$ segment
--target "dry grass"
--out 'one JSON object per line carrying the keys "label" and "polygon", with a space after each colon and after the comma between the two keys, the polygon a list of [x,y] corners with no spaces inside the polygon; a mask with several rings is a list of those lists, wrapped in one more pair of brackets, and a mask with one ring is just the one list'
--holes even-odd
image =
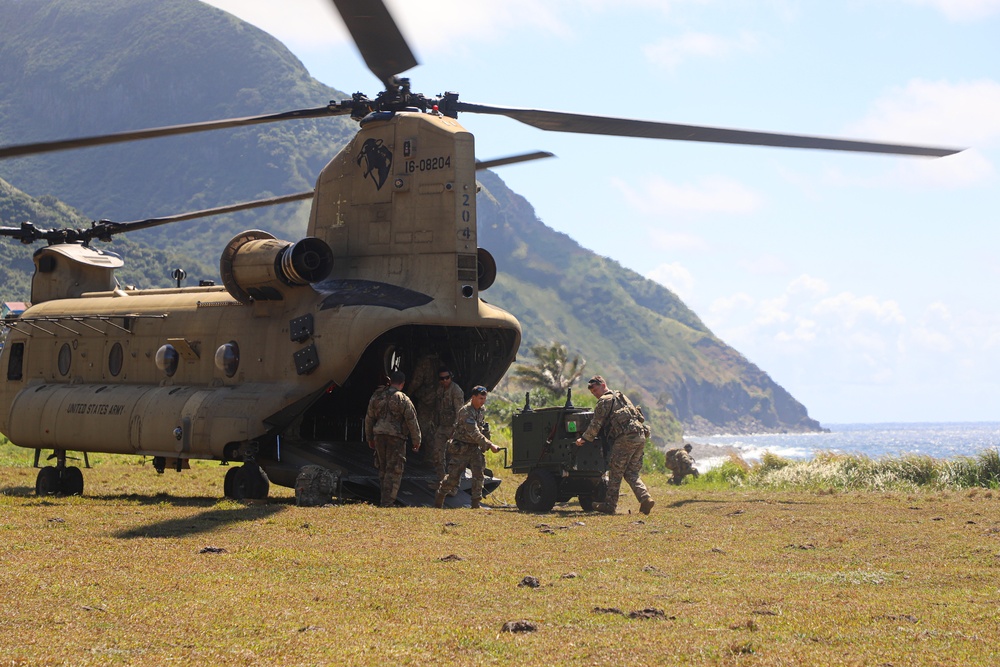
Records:
{"label": "dry grass", "polygon": [[[611,517],[580,513],[574,503],[542,516],[499,507],[489,511],[378,508],[361,504],[298,509],[288,489],[275,489],[268,504],[246,505],[220,500],[222,470],[215,464],[196,464],[192,470],[159,476],[149,467],[109,460],[86,472],[87,497],[39,499],[33,496],[34,469],[9,465],[0,469],[0,665],[150,665],[177,664],[248,665],[390,664],[497,665],[709,664],[774,665],[986,665],[1000,662],[1000,503],[991,491],[852,493],[817,493],[776,490],[714,490],[668,486],[660,475],[647,478],[659,503],[650,518],[637,515],[634,498],[623,498],[620,508],[634,514]],[[532,620],[537,632],[502,633],[505,621]],[[510,477],[489,502],[511,502],[516,479]],[[627,614],[646,609],[662,610],[663,617],[631,619]],[[537,577],[541,587],[517,586],[528,575]]]}

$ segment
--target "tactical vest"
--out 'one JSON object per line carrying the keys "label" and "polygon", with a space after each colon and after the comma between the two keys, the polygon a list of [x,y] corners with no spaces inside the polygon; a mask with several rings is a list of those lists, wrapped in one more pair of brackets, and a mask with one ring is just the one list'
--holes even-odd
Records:
{"label": "tactical vest", "polygon": [[630,400],[619,391],[614,391],[611,411],[608,417],[608,437],[612,442],[622,435],[633,433],[641,433],[644,437],[648,437],[650,432],[648,428],[644,423],[645,419],[641,411],[632,404]]}

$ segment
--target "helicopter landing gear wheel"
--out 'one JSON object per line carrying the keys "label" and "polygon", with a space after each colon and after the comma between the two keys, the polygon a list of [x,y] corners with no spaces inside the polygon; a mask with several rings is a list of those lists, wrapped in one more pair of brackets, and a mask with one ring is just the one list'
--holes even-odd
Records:
{"label": "helicopter landing gear wheel", "polygon": [[520,485],[515,493],[515,501],[519,510],[533,512],[548,512],[554,507],[558,493],[558,482],[551,472],[544,470],[537,470],[530,473],[524,483]]}
{"label": "helicopter landing gear wheel", "polygon": [[252,462],[248,462],[238,468],[234,468],[227,473],[225,483],[227,497],[239,500],[249,499],[256,500],[267,498],[269,489],[269,482],[265,472],[260,466]]}
{"label": "helicopter landing gear wheel", "polygon": [[607,480],[601,478],[594,486],[593,490],[589,493],[581,493],[578,498],[583,511],[589,512],[593,511],[593,504],[596,502],[604,502],[607,492]]}
{"label": "helicopter landing gear wheel", "polygon": [[58,494],[61,490],[60,477],[58,469],[53,466],[48,466],[40,469],[36,478],[36,484],[35,488],[37,496],[46,496]]}
{"label": "helicopter landing gear wheel", "polygon": [[65,496],[78,495],[83,495],[84,481],[82,471],[77,467],[66,467],[61,471],[60,480],[60,493]]}
{"label": "helicopter landing gear wheel", "polygon": [[227,471],[224,478],[224,498],[235,499],[234,490],[235,484],[235,480],[238,474],[240,467],[230,467]]}

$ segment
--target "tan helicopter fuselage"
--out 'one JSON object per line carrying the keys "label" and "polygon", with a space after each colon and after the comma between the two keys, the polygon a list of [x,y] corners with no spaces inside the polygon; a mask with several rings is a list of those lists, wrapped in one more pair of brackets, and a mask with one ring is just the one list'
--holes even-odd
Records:
{"label": "tan helicopter fuselage", "polygon": [[179,461],[187,458],[238,459],[243,446],[276,438],[359,441],[367,399],[389,370],[411,370],[421,352],[447,361],[467,384],[495,385],[513,360],[521,337],[516,318],[478,298],[482,282],[477,243],[474,138],[453,119],[431,113],[403,112],[378,114],[363,122],[358,135],[320,172],[305,240],[293,245],[261,232],[246,232],[233,239],[222,254],[222,286],[142,290],[118,289],[112,273],[121,261],[97,250],[74,244],[48,246],[36,253],[31,305],[11,326],[0,362],[0,430],[15,444],[28,448],[151,455]]}

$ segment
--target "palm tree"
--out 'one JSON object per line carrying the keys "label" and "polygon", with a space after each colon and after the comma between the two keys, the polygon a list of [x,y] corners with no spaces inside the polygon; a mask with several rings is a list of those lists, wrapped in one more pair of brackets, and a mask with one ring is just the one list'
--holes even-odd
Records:
{"label": "palm tree", "polygon": [[586,365],[586,361],[577,355],[570,361],[566,345],[552,341],[547,344],[537,344],[531,347],[529,353],[535,360],[534,364],[519,364],[512,370],[512,376],[526,385],[538,387],[557,395],[565,394],[567,389],[580,378]]}

